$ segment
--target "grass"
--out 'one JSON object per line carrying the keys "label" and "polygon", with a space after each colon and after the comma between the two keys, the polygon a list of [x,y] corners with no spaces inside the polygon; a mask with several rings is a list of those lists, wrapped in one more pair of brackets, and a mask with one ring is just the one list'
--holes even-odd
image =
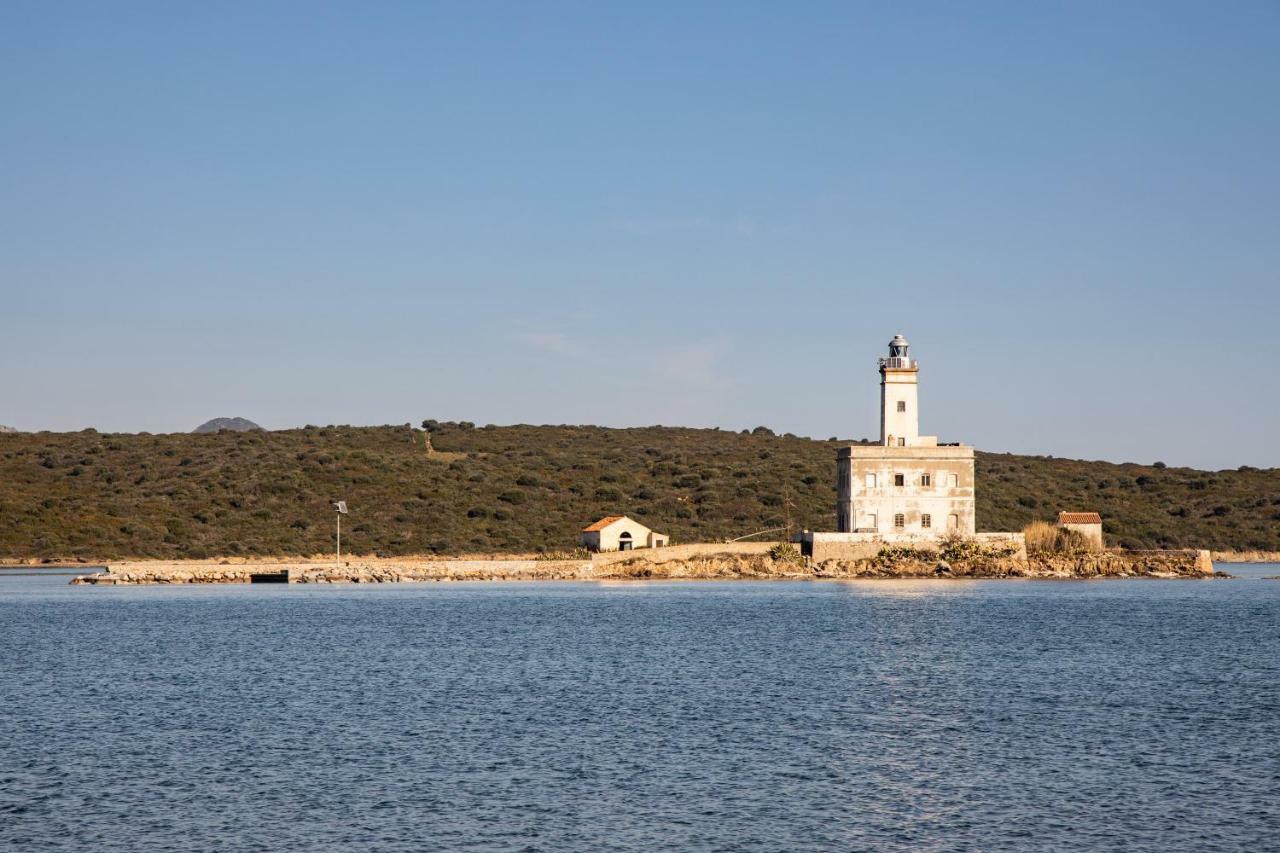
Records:
{"label": "grass", "polygon": [[[482,426],[437,424],[429,453],[422,431],[409,428],[329,426],[274,432],[196,434],[0,433],[0,555],[11,558],[119,559],[123,557],[308,556],[331,549],[333,536],[332,500],[347,500],[352,512],[343,522],[344,553],[384,555],[567,551],[576,547],[578,529],[603,515],[625,513],[681,542],[719,541],[774,526],[834,530],[835,442],[769,434],[659,427],[613,429],[585,426]],[[1138,548],[1202,547],[1218,550],[1280,551],[1280,470],[1207,471],[988,453],[977,454],[978,530],[1020,530],[1033,521],[1052,521],[1060,509],[1100,511],[1109,544]]]}
{"label": "grass", "polygon": [[1046,521],[1037,520],[1030,523],[1023,529],[1028,554],[1077,554],[1097,549],[1082,534],[1077,531],[1059,527]]}

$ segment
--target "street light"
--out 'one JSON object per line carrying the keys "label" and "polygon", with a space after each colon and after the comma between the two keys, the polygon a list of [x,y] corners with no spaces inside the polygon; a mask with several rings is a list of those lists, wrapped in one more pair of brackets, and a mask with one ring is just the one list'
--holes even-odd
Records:
{"label": "street light", "polygon": [[334,503],[337,515],[336,563],[340,568],[341,562],[340,554],[341,552],[341,516],[348,513],[348,509],[345,501],[338,501]]}

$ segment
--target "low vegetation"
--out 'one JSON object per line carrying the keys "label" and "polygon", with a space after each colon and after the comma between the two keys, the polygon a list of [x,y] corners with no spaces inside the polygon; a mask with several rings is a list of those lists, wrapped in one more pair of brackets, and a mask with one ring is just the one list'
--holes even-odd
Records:
{"label": "low vegetation", "polygon": [[[681,542],[718,541],[776,527],[834,529],[834,441],[817,441],[758,429],[749,433],[660,427],[613,429],[584,426],[484,426],[430,421],[430,453],[423,430],[409,427],[310,427],[290,431],[193,434],[7,433],[0,435],[0,557],[114,559],[125,557],[196,558],[324,553],[333,547],[333,500],[344,499],[352,509],[343,522],[344,552],[382,555],[573,551],[580,527],[604,515],[626,513]],[[1280,470],[1213,471],[978,453],[978,529],[1019,530],[1034,520],[1051,521],[1060,509],[1100,511],[1110,544],[1141,548],[1191,547],[1280,551]]]}
{"label": "low vegetation", "polygon": [[1033,521],[1024,528],[1027,551],[1029,555],[1068,554],[1080,554],[1094,550],[1087,538],[1077,531],[1065,528],[1043,521]]}

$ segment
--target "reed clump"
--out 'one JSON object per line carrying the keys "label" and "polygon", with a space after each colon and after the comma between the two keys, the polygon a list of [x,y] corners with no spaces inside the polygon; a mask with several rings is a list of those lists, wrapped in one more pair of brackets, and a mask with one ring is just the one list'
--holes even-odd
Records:
{"label": "reed clump", "polygon": [[1086,553],[1094,550],[1087,539],[1078,532],[1043,521],[1034,521],[1023,528],[1028,555],[1057,554],[1065,554],[1070,555]]}

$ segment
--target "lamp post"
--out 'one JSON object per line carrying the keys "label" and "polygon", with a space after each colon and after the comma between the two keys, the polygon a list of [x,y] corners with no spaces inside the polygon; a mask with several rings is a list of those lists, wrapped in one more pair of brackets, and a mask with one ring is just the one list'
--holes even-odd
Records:
{"label": "lamp post", "polygon": [[338,501],[334,503],[336,511],[337,525],[336,552],[336,565],[340,567],[341,563],[341,516],[348,513],[347,505],[345,501]]}

